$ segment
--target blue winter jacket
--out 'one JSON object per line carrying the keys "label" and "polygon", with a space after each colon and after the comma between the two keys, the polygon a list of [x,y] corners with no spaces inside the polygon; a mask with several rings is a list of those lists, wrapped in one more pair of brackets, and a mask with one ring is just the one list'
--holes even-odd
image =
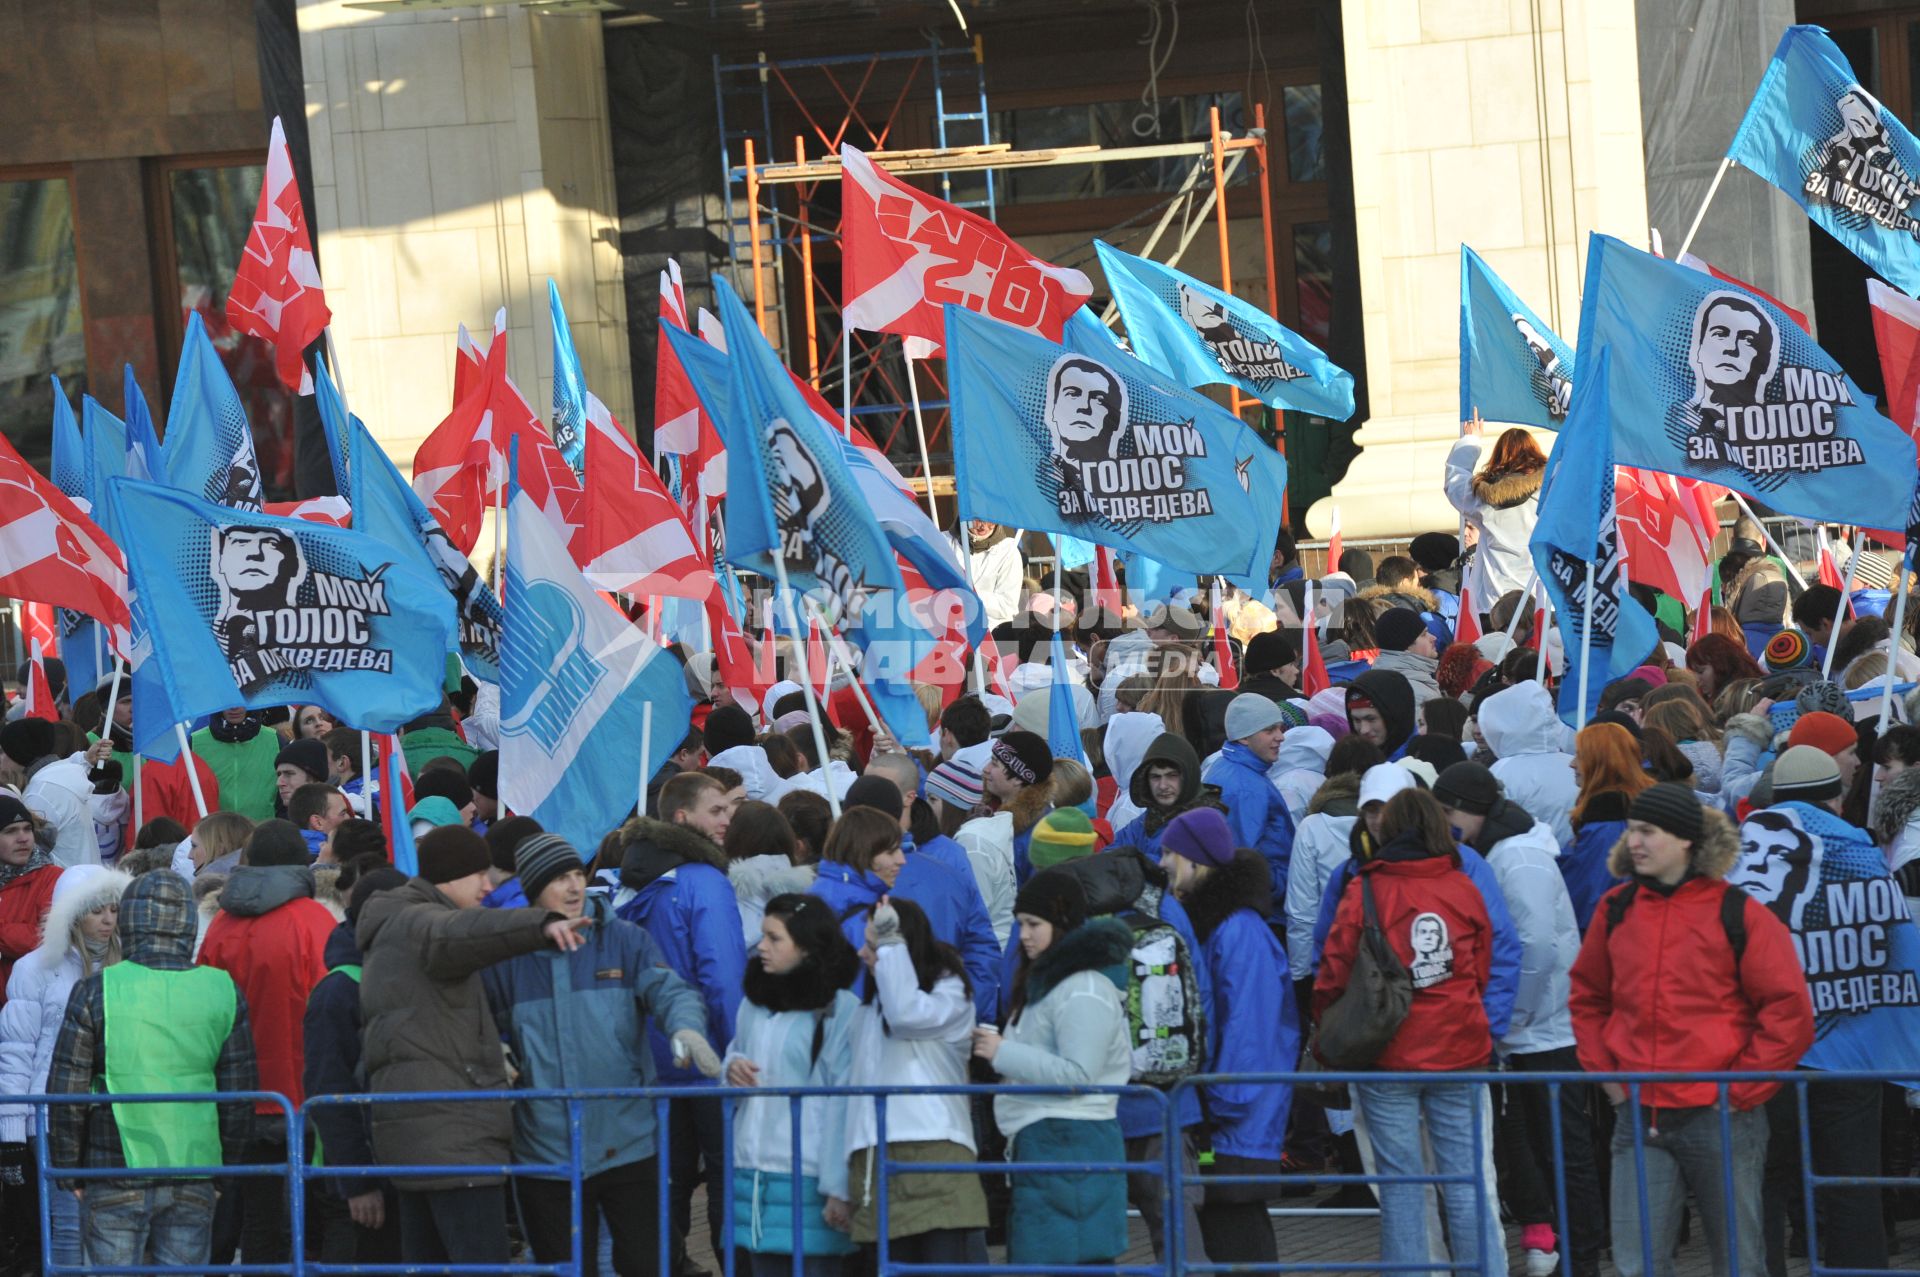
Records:
{"label": "blue winter jacket", "polygon": [[[940,891],[956,891],[960,915],[960,939],[953,943],[967,963],[967,978],[973,981],[973,1004],[983,1018],[991,1014],[1000,997],[1000,946],[993,941],[993,919],[988,915],[986,898],[980,894],[980,880],[973,875],[973,862],[967,858],[967,849],[942,833],[916,844],[912,833],[899,835],[907,850],[907,865],[900,870],[900,897],[925,907],[919,897]],[[944,878],[931,872],[934,866],[946,870]]]}
{"label": "blue winter jacket", "polygon": [[1237,845],[1259,851],[1268,863],[1272,877],[1272,904],[1275,915],[1283,915],[1289,862],[1295,833],[1294,822],[1281,795],[1268,776],[1268,765],[1257,758],[1243,743],[1229,741],[1204,776],[1205,782],[1218,786]]}
{"label": "blue winter jacket", "polygon": [[527,907],[529,903],[517,875],[509,878],[492,889],[481,901],[484,908],[512,908]]}
{"label": "blue winter jacket", "polygon": [[[983,1016],[991,1013],[999,997],[998,952],[983,903],[978,903],[978,918],[972,917],[966,888],[971,887],[974,901],[978,901],[978,888],[969,870],[965,881],[927,853],[911,849],[891,893],[917,904],[926,913],[935,938],[960,950],[973,988],[976,1007]],[[824,899],[842,919],[843,932],[856,948],[864,944],[868,910],[889,889],[876,877],[839,862],[821,861],[809,892]],[[854,987],[857,993],[864,993],[866,974],[863,970]]]}
{"label": "blue winter jacket", "polygon": [[1608,869],[1609,852],[1625,832],[1627,804],[1623,795],[1598,794],[1589,803],[1582,820],[1576,825],[1573,840],[1562,849],[1559,863],[1580,934],[1584,936],[1599,902],[1606,892],[1624,880],[1614,876]]}
{"label": "blue winter jacket", "polygon": [[[1491,865],[1475,849],[1458,846],[1462,870],[1482,894],[1493,930],[1493,939],[1489,977],[1483,993],[1483,1002],[1492,1038],[1497,1042],[1510,1030],[1513,1007],[1517,996],[1523,946]],[[1357,865],[1351,858],[1330,876],[1321,902],[1313,939],[1313,959],[1316,971],[1342,894]]]}
{"label": "blue winter jacket", "polygon": [[[644,1088],[655,1084],[655,1061],[641,1045],[650,1029],[707,1031],[707,1017],[697,991],[671,970],[647,930],[614,917],[603,899],[588,898],[586,915],[594,921],[583,945],[567,954],[551,949],[516,957],[483,970],[482,978],[493,1016],[506,1034],[519,1062],[521,1087],[543,1089]],[[584,1173],[589,1176],[655,1155],[655,1120],[652,1100],[594,1101],[583,1106]],[[517,1163],[567,1163],[570,1145],[567,1106],[560,1101],[527,1101],[514,1104],[514,1156]]]}
{"label": "blue winter jacket", "polygon": [[[1300,1055],[1299,1021],[1285,951],[1265,920],[1248,907],[1234,911],[1203,943],[1204,966],[1209,971],[1215,1006],[1221,1010],[1208,1021],[1209,1055],[1205,1070],[1210,1073],[1259,1073],[1293,1069]],[[1207,1086],[1206,1109],[1214,1127],[1212,1145],[1216,1153],[1277,1162],[1284,1144],[1290,1108],[1291,1086],[1239,1083]]]}
{"label": "blue winter jacket", "polygon": [[[715,1045],[732,1041],[746,965],[746,950],[737,900],[726,873],[726,860],[718,845],[688,827],[643,817],[628,841],[620,873],[621,888],[614,900],[617,916],[646,928],[671,969],[697,990],[706,1009],[705,1037]],[[694,1069],[674,1065],[669,1039],[654,1026],[648,1034],[661,1081],[668,1085],[712,1085]]]}

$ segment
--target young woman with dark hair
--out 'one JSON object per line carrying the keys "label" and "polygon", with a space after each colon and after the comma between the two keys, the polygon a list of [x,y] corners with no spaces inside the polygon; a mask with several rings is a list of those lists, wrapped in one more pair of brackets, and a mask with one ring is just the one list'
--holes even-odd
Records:
{"label": "young woman with dark hair", "polygon": [[769,900],[786,893],[807,891],[816,877],[813,866],[795,864],[797,843],[792,826],[775,806],[756,800],[745,800],[734,810],[722,846],[728,861],[728,877],[737,897],[745,941],[750,947],[760,940],[762,911]]}
{"label": "young woman with dark hair", "polygon": [[1532,572],[1529,544],[1538,515],[1537,504],[1547,459],[1526,429],[1515,428],[1503,431],[1482,463],[1483,438],[1476,430],[1461,437],[1447,456],[1445,482],[1446,497],[1478,533],[1478,546],[1465,568],[1472,599],[1496,600],[1509,591],[1525,589]]}
{"label": "young woman with dark hair", "polygon": [[[734,1087],[847,1086],[852,1073],[852,1025],[859,1001],[849,990],[860,964],[830,908],[816,897],[786,892],[766,902],[754,955],[748,962],[735,1036],[725,1055],[725,1082]],[[809,1096],[801,1101],[800,1235],[794,1238],[793,1107],[788,1097],[742,1100],[734,1114],[733,1181],[735,1247],[748,1252],[754,1277],[783,1277],[791,1272],[794,1249],[803,1251],[805,1277],[835,1277],[854,1245],[847,1233],[846,1097]]]}

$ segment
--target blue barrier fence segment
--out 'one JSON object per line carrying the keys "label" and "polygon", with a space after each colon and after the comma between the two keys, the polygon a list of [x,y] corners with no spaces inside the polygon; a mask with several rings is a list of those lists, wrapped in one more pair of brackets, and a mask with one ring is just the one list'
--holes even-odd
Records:
{"label": "blue barrier fence segment", "polygon": [[1723,1200],[1727,1231],[1726,1245],[1730,1259],[1730,1267],[1738,1268],[1739,1236],[1733,1168],[1730,1090],[1724,1082],[1716,1086],[1715,1105],[1719,1128]]}
{"label": "blue barrier fence segment", "polygon": [[671,1159],[670,1100],[668,1096],[660,1095],[653,1098],[656,1121],[656,1173],[658,1236],[658,1272],[662,1277],[675,1271],[672,1259],[671,1193],[670,1172]]}
{"label": "blue barrier fence segment", "polygon": [[1572,1277],[1572,1249],[1568,1233],[1570,1218],[1567,1204],[1564,1137],[1562,1127],[1562,1086],[1558,1083],[1547,1083],[1549,1120],[1554,1182],[1555,1218],[1559,1229],[1560,1245],[1559,1271],[1562,1277]]}
{"label": "blue barrier fence segment", "polygon": [[[875,1097],[877,1147],[869,1157],[877,1188],[881,1277],[1005,1273],[1009,1266],[889,1264],[887,1179],[894,1173],[977,1174],[989,1169],[981,1163],[911,1163],[896,1173],[886,1156],[885,1115],[888,1087],[651,1088],[443,1092],[311,1097],[297,1109],[284,1096],[267,1092],[116,1095],[112,1103],[267,1103],[278,1107],[288,1135],[286,1164],[159,1168],[53,1168],[49,1162],[45,1115],[50,1106],[101,1103],[99,1095],[30,1095],[13,1099],[43,1113],[34,1155],[40,1175],[40,1234],[49,1277],[83,1273],[117,1277],[157,1277],[203,1271],[201,1267],[134,1266],[73,1268],[53,1262],[49,1199],[58,1181],[98,1179],[154,1180],[281,1176],[292,1186],[313,1179],[443,1177],[448,1166],[306,1166],[304,1117],[311,1108],[328,1104],[441,1103],[561,1100],[568,1103],[570,1156],[567,1165],[519,1164],[460,1168],[466,1175],[564,1177],[572,1188],[573,1233],[572,1264],[436,1266],[451,1273],[577,1273],[583,1258],[584,1106],[594,1101],[639,1099],[653,1102],[656,1116],[661,1271],[670,1270],[670,1148],[673,1099],[719,1098],[730,1129],[733,1103],[746,1098],[782,1096],[789,1100],[792,1148],[798,1153],[803,1099],[816,1096]],[[1912,1188],[1914,1180],[1887,1176],[1821,1176],[1813,1172],[1807,1086],[1821,1082],[1902,1082],[1907,1076],[1888,1071],[1769,1073],[1588,1074],[1584,1073],[1451,1073],[1448,1084],[1545,1085],[1549,1092],[1563,1274],[1568,1270],[1564,1156],[1557,1103],[1561,1086],[1619,1083],[1629,1090],[1620,1118],[1631,1121],[1643,1264],[1652,1272],[1652,1241],[1648,1228],[1645,1128],[1637,1112],[1643,1084],[1714,1083],[1721,1141],[1722,1190],[1731,1209],[1733,1197],[1730,1084],[1773,1082],[1793,1087],[1801,1146],[1800,1159],[1814,1277],[1870,1277],[1892,1271],[1829,1268],[1818,1265],[1816,1190],[1845,1187]],[[1151,1094],[1161,1104],[1165,1135],[1160,1162],[1012,1163],[996,1169],[1010,1173],[1155,1173],[1169,1185],[1168,1201],[1182,1202],[1185,1176],[1180,1133],[1173,1124],[1180,1089],[1228,1083],[1296,1084],[1308,1079],[1297,1073],[1198,1075],[1164,1091],[1144,1087],[956,1086],[916,1088],[916,1094]],[[1485,1175],[1381,1175],[1344,1176],[1304,1173],[1204,1177],[1219,1184],[1365,1183],[1473,1184],[1480,1217],[1491,1207]],[[330,1265],[304,1260],[304,1194],[292,1192],[289,1203],[291,1265],[235,1265],[218,1270],[230,1274],[401,1274],[417,1266]],[[1169,1210],[1164,1266],[1016,1265],[1021,1272],[1056,1274],[1191,1272],[1245,1271],[1249,1265],[1179,1263],[1184,1252],[1185,1210]],[[1477,1262],[1255,1264],[1258,1271],[1385,1272],[1437,1269],[1485,1269],[1485,1255]],[[1433,1083],[1435,1074],[1313,1074],[1314,1082]],[[1485,1166],[1484,1127],[1475,1122],[1475,1169]],[[1730,1208],[1727,1247],[1737,1257],[1738,1223]],[[733,1220],[727,1210],[725,1262],[732,1266]],[[792,1213],[798,1239],[802,1217],[797,1192]],[[792,1161],[796,1189],[802,1161]],[[722,1184],[731,1208],[731,1181]],[[804,1261],[796,1252],[796,1277]]]}

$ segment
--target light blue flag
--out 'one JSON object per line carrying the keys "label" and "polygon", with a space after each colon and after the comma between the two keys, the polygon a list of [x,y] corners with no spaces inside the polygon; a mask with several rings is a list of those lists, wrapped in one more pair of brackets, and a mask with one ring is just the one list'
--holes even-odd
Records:
{"label": "light blue flag", "polygon": [[946,331],[958,505],[963,521],[977,516],[1013,527],[1072,535],[1199,574],[1245,573],[1264,566],[1273,542],[1250,488],[1259,439],[1212,401],[1116,349],[1096,354],[1064,347],[957,307],[948,307]]}
{"label": "light blue flag", "polygon": [[1069,667],[1061,631],[1055,628],[1050,641],[1050,659],[1052,679],[1049,692],[1048,743],[1051,757],[1073,759],[1085,764],[1087,760],[1073,696],[1076,681]]}
{"label": "light blue flag", "polygon": [[[474,679],[492,683],[499,682],[504,610],[487,581],[455,547],[363,423],[356,417],[347,422],[345,458],[352,482],[346,491],[355,529],[386,544],[415,570],[431,574],[454,603],[457,635],[462,661]],[[316,376],[316,390],[323,382]]]}
{"label": "light blue flag", "polygon": [[111,540],[120,543],[121,533],[114,521],[114,514],[106,498],[108,481],[128,476],[129,451],[126,425],[90,395],[82,398],[82,414],[84,443],[83,466],[87,498],[92,505],[94,517]]}
{"label": "light blue flag", "polygon": [[1868,834],[1826,809],[1794,800],[1752,813],[1740,827],[1740,856],[1724,878],[1773,912],[1791,932],[1814,1012],[1814,1038],[1799,1066],[1819,1071],[1886,1070],[1906,1073],[1905,1088],[1920,1089],[1920,937],[1884,854]]}
{"label": "light blue flag", "polygon": [[397,739],[386,749],[378,788],[384,816],[388,815],[387,796],[391,795],[390,819],[383,821],[390,844],[389,848],[390,858],[395,869],[411,877],[419,873],[417,847],[412,834],[412,822],[401,805],[406,790],[403,778],[404,752],[398,747]]}
{"label": "light blue flag", "polygon": [[587,387],[556,284],[549,278],[550,317],[553,336],[553,393],[551,434],[556,447],[575,474],[584,477],[587,418],[586,403]]}
{"label": "light blue flag", "polygon": [[1054,547],[1061,569],[1065,571],[1073,571],[1086,566],[1095,559],[1095,548],[1092,543],[1072,536],[1053,534],[1048,537]]}
{"label": "light blue flag", "polygon": [[[501,680],[500,797],[504,805],[581,849],[594,847],[638,805],[647,781],[685,737],[693,706],[679,665],[594,591],[539,508],[515,485],[507,505],[507,609]],[[651,703],[650,732],[644,729]]]}
{"label": "light blue flag", "polygon": [[1559,430],[1566,417],[1571,397],[1574,353],[1499,277],[1473,249],[1461,245],[1460,390],[1460,420],[1469,421],[1476,412],[1487,421]]}
{"label": "light blue flag", "polygon": [[1873,409],[1874,399],[1850,381],[1841,366],[1768,300],[1750,291],[1596,233],[1590,240],[1575,384],[1607,354],[1610,382],[1593,401],[1610,425],[1616,464],[1697,477],[1757,496],[1781,514],[1881,528],[1906,528],[1915,486],[1915,444],[1901,429]]}
{"label": "light blue flag", "polygon": [[123,364],[123,396],[128,454],[125,473],[128,477],[162,483],[168,482],[161,449],[149,407],[130,364]]}
{"label": "light blue flag", "polygon": [[206,332],[198,311],[189,315],[161,456],[168,482],[199,499],[243,510],[261,510],[263,502],[261,479],[251,431],[241,401]]}
{"label": "light blue flag", "polygon": [[1126,584],[1125,592],[1130,602],[1144,614],[1150,610],[1171,603],[1178,592],[1194,590],[1197,586],[1196,574],[1178,570],[1138,553],[1124,553],[1119,556],[1119,563],[1124,568]]}
{"label": "light blue flag", "polygon": [[1136,357],[1191,386],[1224,384],[1236,386],[1262,402],[1345,421],[1355,408],[1352,375],[1334,364],[1322,351],[1257,307],[1172,268],[1124,252],[1096,238],[1095,247]]}
{"label": "light blue flag", "polygon": [[[123,544],[137,619],[151,653],[135,665],[136,747],[146,750],[175,724],[236,706],[323,705],[337,723],[367,731],[390,732],[441,704],[446,652],[454,624],[451,604],[437,578],[399,556],[392,547],[363,533],[298,519],[278,518],[201,501],[175,488],[123,478],[109,481],[107,497],[122,525],[142,530]],[[140,683],[159,688],[160,715],[141,717]]]}
{"label": "light blue flag", "polygon": [[348,442],[351,432],[346,404],[330,374],[325,359],[316,357],[311,366],[316,406],[327,446],[337,494],[351,498],[351,462]]}
{"label": "light blue flag", "polygon": [[1859,83],[1847,58],[1820,27],[1797,24],[1786,29],[1727,153],[1729,157],[1794,198],[1814,221],[1895,286],[1920,297],[1920,142]]}
{"label": "light blue flag", "polygon": [[86,454],[81,432],[59,378],[54,375],[51,379],[54,402],[52,422],[52,446],[49,478],[61,492],[71,498],[86,500]]}
{"label": "light blue flag", "polygon": [[[1564,661],[1559,703],[1561,717],[1571,725],[1591,719],[1605,684],[1627,675],[1658,647],[1659,637],[1653,619],[1629,593],[1626,567],[1616,521],[1614,460],[1606,401],[1610,353],[1599,355],[1591,384],[1582,381],[1566,426],[1558,436],[1548,460],[1538,505],[1539,515],[1531,542],[1531,553],[1542,582],[1553,601],[1563,641]],[[1590,621],[1592,629],[1587,641],[1586,706],[1579,705],[1582,633]],[[1592,596],[1587,593],[1587,566],[1593,565]]]}
{"label": "light blue flag", "polygon": [[894,546],[878,515],[877,501],[892,489],[864,457],[850,458],[838,437],[822,425],[731,288],[715,276],[716,304],[727,338],[731,401],[724,416],[707,405],[724,439],[729,460],[729,496],[725,508],[726,559],[772,578],[777,557],[793,588],[809,596],[863,656],[858,673],[888,729],[904,747],[924,747],[929,741],[925,717],[912,688],[911,671],[934,650],[935,638],[909,604]]}

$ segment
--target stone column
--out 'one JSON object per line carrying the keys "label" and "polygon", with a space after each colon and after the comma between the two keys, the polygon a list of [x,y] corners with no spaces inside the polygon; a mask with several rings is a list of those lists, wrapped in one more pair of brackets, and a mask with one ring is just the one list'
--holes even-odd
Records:
{"label": "stone column", "polygon": [[1588,231],[1597,229],[1645,244],[1647,221],[1634,6],[1602,0],[1342,0],[1366,351],[1373,415],[1355,439],[1363,450],[1332,495],[1309,510],[1309,530],[1324,537],[1337,501],[1345,537],[1392,536],[1456,527],[1457,517],[1442,491],[1444,454],[1458,435],[1459,249],[1469,243],[1552,327],[1574,342]]}

